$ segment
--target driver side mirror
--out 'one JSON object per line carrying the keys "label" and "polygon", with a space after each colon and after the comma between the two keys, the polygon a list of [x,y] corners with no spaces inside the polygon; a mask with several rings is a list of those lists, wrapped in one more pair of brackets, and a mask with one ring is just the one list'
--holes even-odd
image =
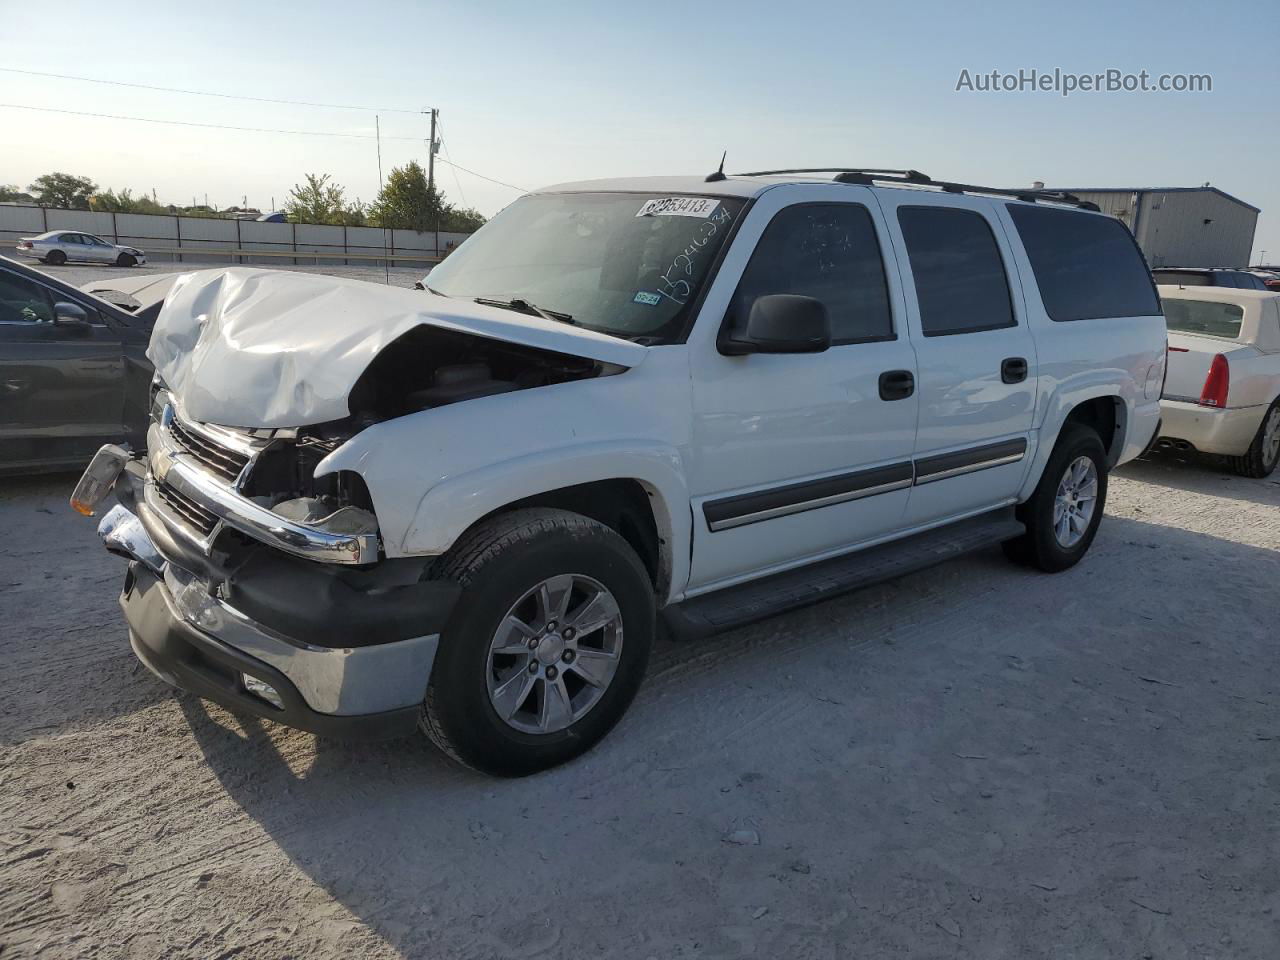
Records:
{"label": "driver side mirror", "polygon": [[759,296],[752,304],[745,331],[730,338],[722,338],[719,347],[721,354],[733,356],[754,353],[814,353],[826,351],[831,346],[831,331],[829,317],[825,304],[812,297],[787,294]]}
{"label": "driver side mirror", "polygon": [[87,311],[76,303],[61,301],[54,304],[54,324],[78,332],[87,332],[90,325]]}

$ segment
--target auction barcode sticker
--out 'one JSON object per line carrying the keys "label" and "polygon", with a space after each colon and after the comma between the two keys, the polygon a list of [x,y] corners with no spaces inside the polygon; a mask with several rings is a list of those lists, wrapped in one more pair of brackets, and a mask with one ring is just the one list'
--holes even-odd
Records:
{"label": "auction barcode sticker", "polygon": [[635,217],[660,216],[680,216],[706,218],[718,208],[718,200],[696,197],[668,197],[659,199],[652,199],[645,202],[637,213]]}

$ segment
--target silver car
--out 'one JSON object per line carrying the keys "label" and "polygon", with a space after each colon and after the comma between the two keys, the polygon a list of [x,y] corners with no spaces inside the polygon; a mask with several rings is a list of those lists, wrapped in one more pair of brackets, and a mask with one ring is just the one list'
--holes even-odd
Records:
{"label": "silver car", "polygon": [[51,231],[32,238],[20,238],[16,248],[19,254],[56,266],[71,261],[99,263],[112,263],[124,267],[147,263],[145,253],[134,247],[111,243],[97,236],[81,232],[69,231]]}

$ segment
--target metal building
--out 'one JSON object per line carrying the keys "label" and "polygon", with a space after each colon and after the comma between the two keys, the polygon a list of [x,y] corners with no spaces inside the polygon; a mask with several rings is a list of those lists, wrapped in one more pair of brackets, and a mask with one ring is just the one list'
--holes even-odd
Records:
{"label": "metal building", "polygon": [[1213,186],[1165,188],[1062,188],[1082,199],[1094,202],[1105,213],[1118,217],[1130,227],[1151,266],[1247,267],[1250,261],[1259,209]]}

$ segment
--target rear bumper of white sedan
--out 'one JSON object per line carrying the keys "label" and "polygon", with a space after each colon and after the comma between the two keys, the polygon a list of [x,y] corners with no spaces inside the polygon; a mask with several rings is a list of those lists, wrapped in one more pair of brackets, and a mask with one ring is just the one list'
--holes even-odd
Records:
{"label": "rear bumper of white sedan", "polygon": [[1162,416],[1161,437],[1185,441],[1201,452],[1220,455],[1239,456],[1246,453],[1258,430],[1267,409],[1265,405],[1236,408],[1218,409],[1191,402],[1162,399]]}

